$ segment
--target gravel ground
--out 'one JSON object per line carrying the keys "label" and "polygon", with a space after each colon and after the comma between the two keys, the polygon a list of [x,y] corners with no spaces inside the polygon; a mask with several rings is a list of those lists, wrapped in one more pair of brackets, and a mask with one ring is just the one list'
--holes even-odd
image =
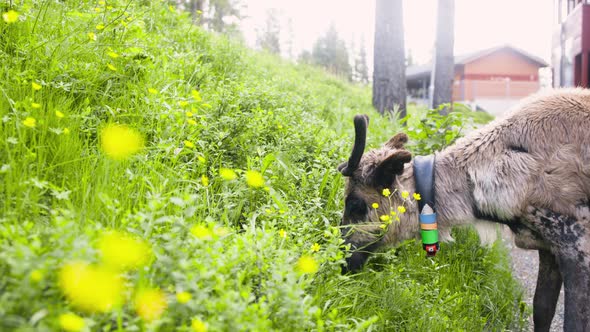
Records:
{"label": "gravel ground", "polygon": [[[531,250],[524,250],[516,247],[511,239],[511,235],[509,235],[504,237],[507,245],[510,249],[514,274],[515,278],[518,279],[525,290],[525,299],[532,309],[532,304],[536,283],[538,268],[538,255],[537,251]],[[563,303],[563,287],[560,294],[557,310],[552,322],[551,332],[563,331],[564,308]],[[533,331],[532,314],[529,320],[529,327],[528,331]]]}

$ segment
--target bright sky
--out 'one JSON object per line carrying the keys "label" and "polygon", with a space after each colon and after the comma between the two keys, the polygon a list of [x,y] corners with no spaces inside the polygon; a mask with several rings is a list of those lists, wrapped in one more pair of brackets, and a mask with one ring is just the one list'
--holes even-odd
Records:
{"label": "bright sky", "polygon": [[[553,0],[455,0],[455,54],[458,55],[507,43],[550,61],[551,52],[550,48],[553,26]],[[243,21],[242,28],[248,43],[254,47],[256,38],[256,30],[264,25],[267,8],[278,8],[282,14],[281,21],[285,22],[291,17],[293,30],[293,46],[296,57],[303,49],[311,50],[316,39],[326,31],[330,24],[334,24],[340,35],[349,45],[353,40],[357,48],[362,35],[365,39],[368,55],[371,62],[374,33],[375,0],[246,0],[248,18]],[[424,63],[430,60],[434,43],[436,19],[436,0],[403,0],[406,49],[410,50],[415,62]]]}

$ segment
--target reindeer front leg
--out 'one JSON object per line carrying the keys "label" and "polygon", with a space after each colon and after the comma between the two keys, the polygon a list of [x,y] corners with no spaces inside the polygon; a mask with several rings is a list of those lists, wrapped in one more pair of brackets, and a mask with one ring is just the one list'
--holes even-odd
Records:
{"label": "reindeer front leg", "polygon": [[[565,215],[544,209],[530,207],[525,220],[532,225],[550,245],[552,253],[555,257],[563,279],[565,294],[565,307],[564,332],[590,331],[590,308],[588,304],[590,300],[590,254],[588,246],[590,245],[590,236],[587,231],[589,212],[588,207],[579,208],[575,217]],[[549,306],[552,299],[545,297],[544,306]],[[551,258],[545,257],[546,265]],[[543,300],[542,296],[539,301]]]}
{"label": "reindeer front leg", "polygon": [[534,328],[535,332],[542,332],[550,330],[552,320],[554,316],[557,302],[562,283],[562,278],[555,257],[550,251],[542,250],[538,250],[539,256],[539,267],[536,286],[533,303],[533,314]]}

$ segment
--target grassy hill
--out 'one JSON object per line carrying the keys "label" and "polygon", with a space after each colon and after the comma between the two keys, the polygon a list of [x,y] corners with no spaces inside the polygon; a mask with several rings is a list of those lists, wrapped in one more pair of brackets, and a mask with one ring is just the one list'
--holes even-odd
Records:
{"label": "grassy hill", "polygon": [[361,274],[349,276],[339,275],[344,256],[338,231],[344,180],[335,167],[348,156],[352,140],[352,115],[359,113],[371,114],[369,146],[375,147],[402,128],[397,122],[378,117],[370,106],[370,90],[348,84],[313,68],[293,64],[268,55],[256,53],[222,37],[214,36],[192,25],[188,17],[161,1],[97,2],[14,1],[14,8],[0,3],[0,91],[0,331],[88,330],[97,331],[266,331],[270,330],[301,331],[397,330],[464,331],[519,329],[525,310],[502,245],[482,249],[475,234],[467,230],[457,230],[457,244],[447,245],[435,260],[425,260],[419,244],[412,241],[376,256]]}

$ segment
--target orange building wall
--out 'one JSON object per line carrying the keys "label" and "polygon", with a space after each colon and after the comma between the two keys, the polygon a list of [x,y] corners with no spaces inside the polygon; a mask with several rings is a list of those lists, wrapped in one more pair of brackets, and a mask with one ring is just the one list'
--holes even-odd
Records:
{"label": "orange building wall", "polygon": [[525,97],[537,91],[540,87],[538,77],[538,65],[529,61],[524,57],[516,53],[509,50],[501,50],[468,63],[463,66],[462,70],[456,70],[455,82],[453,90],[453,100],[466,100],[471,101],[477,98],[508,98],[512,99]]}

